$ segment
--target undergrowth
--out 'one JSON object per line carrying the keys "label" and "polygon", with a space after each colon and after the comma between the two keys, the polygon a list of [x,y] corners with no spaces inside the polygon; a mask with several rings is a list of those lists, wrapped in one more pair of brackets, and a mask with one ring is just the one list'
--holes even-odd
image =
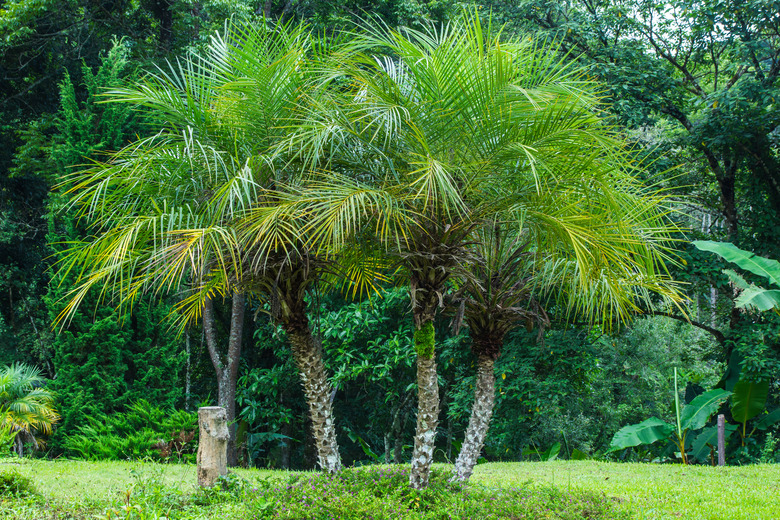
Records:
{"label": "undergrowth", "polygon": [[366,519],[383,520],[511,519],[515,520],[544,518],[566,520],[626,518],[614,512],[609,501],[600,495],[578,492],[567,492],[527,485],[504,489],[472,485],[464,487],[447,481],[448,472],[433,470],[428,488],[414,491],[408,484],[408,467],[395,467],[373,467],[347,470],[337,475],[305,474],[291,476],[286,483],[275,480],[248,481],[233,475],[220,479],[213,489],[201,489],[190,496],[165,486],[154,476],[138,475],[136,485],[104,512],[105,518],[131,520],[161,519],[180,520],[200,518],[223,518],[299,520],[362,520]]}
{"label": "undergrowth", "polygon": [[16,498],[21,497],[25,497],[38,496],[39,494],[30,478],[21,474],[14,469],[7,469],[0,472],[0,497],[7,498],[12,497]]}

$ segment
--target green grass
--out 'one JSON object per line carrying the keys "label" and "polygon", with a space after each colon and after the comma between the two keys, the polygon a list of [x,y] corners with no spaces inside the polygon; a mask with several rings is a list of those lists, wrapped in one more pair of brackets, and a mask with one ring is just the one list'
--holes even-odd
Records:
{"label": "green grass", "polygon": [[[596,518],[674,519],[696,520],[701,519],[780,519],[780,503],[776,499],[780,486],[780,466],[767,465],[721,468],[694,466],[607,463],[588,461],[558,461],[547,463],[491,463],[478,466],[472,479],[480,493],[496,488],[508,489],[514,487],[534,490],[547,501],[552,494],[551,487],[563,493],[554,500],[587,501],[603,493],[604,508]],[[106,518],[106,512],[111,509],[118,514],[128,493],[137,493],[138,486],[147,486],[144,500],[155,502],[155,511],[165,511],[166,505],[195,492],[195,466],[147,463],[22,460],[14,462],[0,462],[0,473],[12,469],[31,479],[40,496],[1,497],[0,518],[39,519],[67,519]],[[206,499],[186,507],[186,518],[258,518],[256,508],[243,499],[210,501]],[[270,478],[281,485],[295,475],[288,472],[238,469],[234,473],[251,483]],[[590,518],[587,512],[574,514],[571,510],[549,518]],[[151,515],[137,518],[160,518]]]}
{"label": "green grass", "polygon": [[780,487],[780,465],[758,465],[717,468],[719,467],[596,462],[590,461],[557,461],[544,463],[495,463],[478,465],[472,478],[476,481],[491,485],[514,485],[530,479],[536,483],[548,483],[563,489],[575,489],[601,492],[617,500],[617,509],[629,513],[634,519],[735,520],[769,520],[780,519],[780,502],[777,498]]}

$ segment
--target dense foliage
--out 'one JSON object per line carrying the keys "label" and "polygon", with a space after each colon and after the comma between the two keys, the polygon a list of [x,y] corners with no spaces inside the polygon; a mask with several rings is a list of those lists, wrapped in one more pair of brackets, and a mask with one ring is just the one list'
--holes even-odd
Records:
{"label": "dense foliage", "polygon": [[179,410],[165,410],[151,405],[145,400],[139,400],[128,407],[128,412],[107,414],[102,413],[86,417],[76,433],[72,433],[65,439],[65,447],[72,455],[89,460],[114,460],[143,459],[183,461],[194,462],[195,451],[198,437],[197,414]]}

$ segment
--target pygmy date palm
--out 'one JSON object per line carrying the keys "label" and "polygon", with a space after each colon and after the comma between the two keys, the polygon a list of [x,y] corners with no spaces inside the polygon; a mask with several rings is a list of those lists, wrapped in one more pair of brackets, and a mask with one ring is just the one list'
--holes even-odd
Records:
{"label": "pygmy date palm", "polygon": [[[302,109],[302,101],[318,81],[312,64],[330,51],[322,44],[316,45],[307,31],[301,26],[274,26],[261,23],[255,26],[228,26],[225,34],[214,36],[204,56],[191,56],[129,88],[109,93],[114,101],[132,102],[150,109],[154,116],[166,119],[165,128],[151,137],[136,142],[69,180],[69,189],[83,216],[93,223],[94,236],[70,248],[61,269],[75,272],[79,280],[63,317],[75,309],[92,286],[126,304],[145,293],[183,293],[178,309],[181,323],[197,320],[202,315],[207,345],[218,376],[218,403],[227,408],[229,421],[235,419],[235,389],[247,293],[269,302],[273,317],[286,329],[312,415],[320,466],[327,471],[337,471],[341,466],[332,414],[330,388],[322,362],[321,349],[312,336],[306,314],[304,295],[318,275],[318,263],[302,245],[305,241],[300,219],[274,219],[275,208],[285,206],[273,190],[279,183],[292,183],[304,166],[276,152],[277,143],[294,127]],[[214,325],[214,300],[220,296],[232,299],[228,354],[226,358],[219,353]],[[242,235],[245,217],[263,215],[265,227],[248,242]]]}
{"label": "pygmy date palm", "polygon": [[352,66],[347,65],[350,87],[314,116],[304,137],[316,136],[315,142],[328,142],[339,158],[338,172],[308,183],[305,204],[313,214],[312,235],[337,250],[369,231],[408,274],[415,328],[414,341],[417,357],[418,416],[410,482],[415,488],[426,487],[433,456],[439,410],[433,319],[442,306],[447,284],[458,266],[469,261],[468,246],[478,238],[472,231],[499,213],[523,222],[534,241],[529,246],[551,258],[576,258],[576,286],[586,288],[607,267],[627,274],[662,270],[667,232],[660,211],[652,208],[657,199],[643,199],[642,188],[634,180],[624,145],[602,122],[595,110],[598,86],[556,58],[555,49],[539,47],[526,40],[505,41],[476,17],[467,15],[447,27],[425,31],[374,29],[364,43],[368,48]]}
{"label": "pygmy date palm", "polygon": [[453,476],[455,480],[467,481],[480,454],[492,416],[495,397],[494,364],[501,352],[505,335],[520,324],[545,326],[548,321],[545,311],[532,294],[532,254],[529,250],[529,239],[515,230],[509,231],[497,222],[491,222],[477,234],[471,255],[473,259],[458,272],[463,282],[453,298],[458,309],[454,322],[456,333],[464,320],[468,326],[472,352],[477,360],[477,374],[474,386],[474,403],[463,443],[456,461]]}
{"label": "pygmy date palm", "polygon": [[44,387],[44,380],[37,368],[21,364],[14,364],[0,369],[0,427],[16,433],[14,440],[14,449],[19,456],[23,455],[23,444],[31,444],[37,449],[39,441],[36,437],[39,433],[50,434],[52,427],[59,419],[54,406],[54,395]]}
{"label": "pygmy date palm", "polygon": [[[611,318],[627,319],[640,303],[647,307],[652,306],[651,297],[671,303],[677,298],[675,286],[666,276],[635,273],[629,278],[619,271],[602,270],[600,279],[590,279],[587,286],[582,286],[577,278],[577,256],[537,247],[544,237],[534,237],[521,219],[509,222],[490,221],[480,229],[472,251],[473,261],[459,270],[461,284],[453,299],[459,306],[455,322],[457,328],[464,320],[468,327],[472,351],[477,360],[477,369],[472,410],[462,447],[455,462],[453,480],[468,481],[485,441],[492,414],[495,397],[494,363],[500,354],[506,333],[522,325],[530,328],[538,323],[541,336],[549,320],[542,301],[573,318],[583,316],[591,320],[600,320],[609,326]],[[579,287],[576,295],[566,292],[573,287]],[[535,231],[544,233],[544,227]]]}

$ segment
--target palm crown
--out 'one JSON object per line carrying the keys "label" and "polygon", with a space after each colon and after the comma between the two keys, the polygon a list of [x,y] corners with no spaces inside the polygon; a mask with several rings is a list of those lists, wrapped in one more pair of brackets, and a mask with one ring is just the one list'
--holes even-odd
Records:
{"label": "palm crown", "polygon": [[575,309],[593,317],[608,311],[624,316],[636,308],[635,299],[656,290],[673,298],[677,293],[664,268],[671,227],[663,214],[664,195],[645,190],[635,178],[633,156],[621,139],[602,121],[596,109],[598,85],[558,59],[555,50],[524,41],[502,41],[500,33],[482,25],[477,17],[468,15],[446,27],[429,31],[373,29],[359,43],[366,49],[342,67],[345,87],[334,93],[291,140],[303,151],[330,149],[332,170],[305,183],[296,210],[310,213],[310,233],[320,247],[339,250],[367,233],[408,271],[416,329],[419,405],[412,483],[424,487],[432,448],[418,451],[432,439],[438,413],[432,321],[442,303],[447,281],[459,265],[469,260],[468,247],[482,223],[498,216],[524,232],[536,266],[542,266],[546,283],[595,294],[594,284],[604,284],[615,292],[605,303],[594,297]]}
{"label": "palm crown", "polygon": [[36,434],[42,433],[47,435],[51,433],[53,424],[60,419],[55,409],[54,395],[43,386],[45,380],[37,368],[21,364],[14,364],[0,369],[0,426],[7,428],[12,432],[17,432],[16,440],[17,450],[21,456],[22,443],[19,435],[25,435],[25,442],[31,441],[37,445]]}

